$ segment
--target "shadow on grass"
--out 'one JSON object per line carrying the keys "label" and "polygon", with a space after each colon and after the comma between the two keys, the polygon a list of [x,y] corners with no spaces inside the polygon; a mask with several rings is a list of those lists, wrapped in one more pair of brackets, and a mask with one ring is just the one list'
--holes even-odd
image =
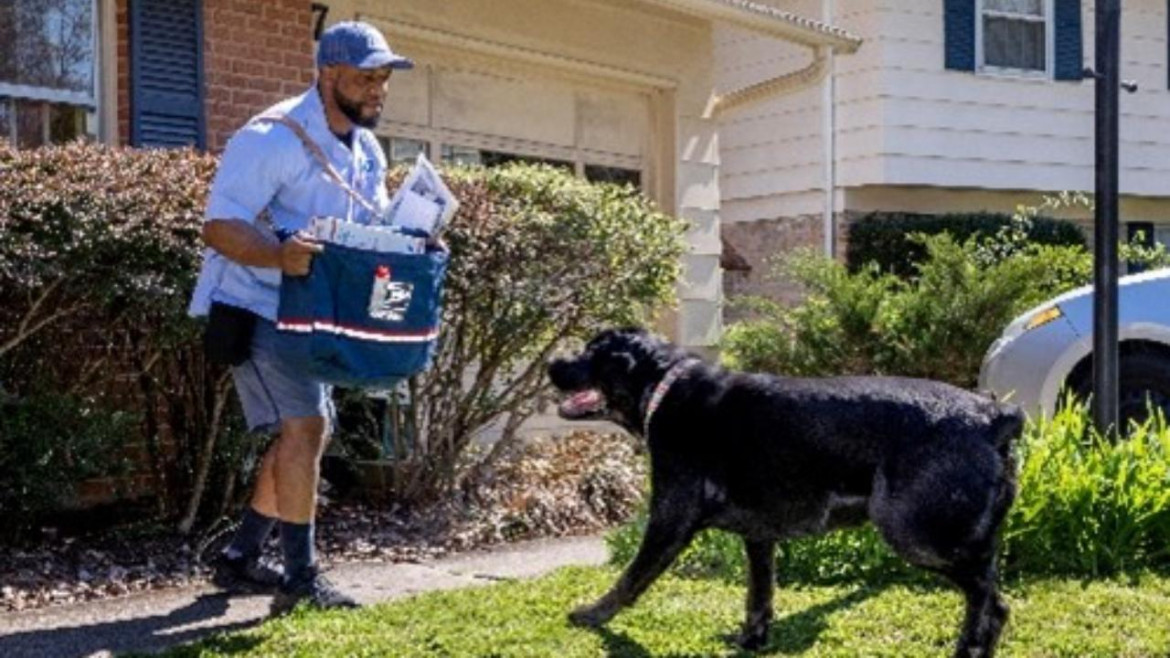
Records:
{"label": "shadow on grass", "polygon": [[215,636],[195,645],[187,645],[169,654],[169,658],[185,658],[185,656],[200,656],[210,651],[226,655],[247,654],[252,652],[263,642],[262,638],[251,636],[225,634]]}
{"label": "shadow on grass", "polygon": [[[607,658],[710,658],[710,654],[686,653],[654,654],[623,632],[616,633],[605,628],[594,629],[605,645]],[[748,656],[752,654],[741,653],[737,655]]]}
{"label": "shadow on grass", "polygon": [[[834,613],[850,608],[882,592],[887,585],[863,587],[835,599],[786,616],[775,621],[770,632],[768,645],[756,653],[769,654],[791,654],[802,653],[813,646],[822,632],[828,627],[827,618]],[[605,645],[607,658],[709,658],[708,654],[654,654],[624,632],[614,632],[604,627],[591,630],[600,637]],[[736,649],[731,639],[735,635],[721,635],[719,639],[725,642],[729,650]],[[731,655],[738,656],[751,656],[757,654],[741,650]]]}
{"label": "shadow on grass", "polygon": [[[828,627],[827,618],[834,613],[850,608],[881,593],[888,585],[862,587],[835,599],[786,616],[774,622],[770,632],[768,644],[761,653],[773,653],[792,654],[804,652],[814,645],[822,632]],[[779,590],[778,595],[782,596],[784,590]]]}

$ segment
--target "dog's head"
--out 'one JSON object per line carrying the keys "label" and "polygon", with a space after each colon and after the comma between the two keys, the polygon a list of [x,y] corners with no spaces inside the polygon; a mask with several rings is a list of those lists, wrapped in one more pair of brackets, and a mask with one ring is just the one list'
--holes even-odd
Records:
{"label": "dog's head", "polygon": [[686,356],[682,351],[640,329],[610,329],[602,332],[592,339],[578,355],[554,360],[549,366],[549,376],[554,386],[566,395],[557,408],[561,417],[572,420],[603,419],[618,423],[631,432],[640,433],[646,404],[654,387],[674,363]]}

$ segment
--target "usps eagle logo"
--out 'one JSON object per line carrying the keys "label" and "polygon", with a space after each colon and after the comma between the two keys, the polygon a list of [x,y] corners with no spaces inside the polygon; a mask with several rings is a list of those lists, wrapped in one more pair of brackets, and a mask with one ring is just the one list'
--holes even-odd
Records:
{"label": "usps eagle logo", "polygon": [[369,314],[372,318],[384,321],[399,322],[404,320],[412,298],[413,290],[413,283],[392,280],[390,268],[380,265],[375,272],[369,307]]}

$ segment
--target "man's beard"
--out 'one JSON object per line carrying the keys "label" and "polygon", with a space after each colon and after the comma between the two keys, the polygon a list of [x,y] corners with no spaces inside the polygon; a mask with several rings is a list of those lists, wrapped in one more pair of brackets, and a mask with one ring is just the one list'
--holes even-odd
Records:
{"label": "man's beard", "polygon": [[353,101],[343,96],[339,90],[335,89],[334,94],[335,103],[344,115],[354,124],[364,128],[373,129],[379,121],[380,116],[376,115],[369,117],[362,116],[362,106],[360,102]]}

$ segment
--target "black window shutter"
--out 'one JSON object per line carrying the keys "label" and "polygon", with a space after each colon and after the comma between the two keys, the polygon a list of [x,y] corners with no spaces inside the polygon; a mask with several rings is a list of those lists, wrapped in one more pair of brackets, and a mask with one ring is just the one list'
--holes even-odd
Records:
{"label": "black window shutter", "polygon": [[179,147],[193,145],[201,149],[206,147],[204,110],[202,51],[202,0],[130,0],[131,84],[131,144],[135,146]]}
{"label": "black window shutter", "polygon": [[1083,58],[1083,38],[1081,0],[1055,0],[1055,79],[1060,80],[1082,80],[1084,67]]}
{"label": "black window shutter", "polygon": [[945,68],[952,70],[974,71],[976,67],[975,57],[976,49],[976,0],[944,0],[945,44]]}

